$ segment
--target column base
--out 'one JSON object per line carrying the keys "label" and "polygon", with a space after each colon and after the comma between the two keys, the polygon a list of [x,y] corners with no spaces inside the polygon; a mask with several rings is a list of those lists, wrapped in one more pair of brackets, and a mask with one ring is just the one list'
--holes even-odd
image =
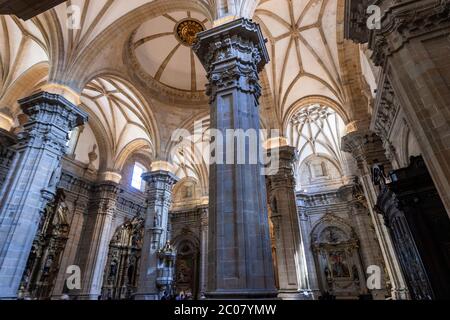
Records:
{"label": "column base", "polygon": [[96,301],[100,300],[101,296],[102,295],[88,294],[84,294],[82,295],[69,295],[70,300],[81,301]]}
{"label": "column base", "polygon": [[278,293],[278,298],[282,300],[288,300],[305,301],[309,301],[314,300],[314,296],[312,292],[307,290],[300,290],[302,291],[294,290],[279,290]]}
{"label": "column base", "polygon": [[156,301],[160,300],[160,298],[159,293],[138,293],[133,296],[133,300],[142,301]]}
{"label": "column base", "polygon": [[278,292],[275,290],[239,290],[235,291],[229,290],[224,291],[207,292],[205,295],[207,300],[257,300],[261,299],[262,300],[266,300],[271,299],[269,300],[277,299]]}

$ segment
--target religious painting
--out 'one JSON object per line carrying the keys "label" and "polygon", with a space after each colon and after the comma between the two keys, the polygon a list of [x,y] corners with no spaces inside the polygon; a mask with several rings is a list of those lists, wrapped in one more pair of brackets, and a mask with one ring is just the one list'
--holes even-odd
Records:
{"label": "religious painting", "polygon": [[344,251],[332,251],[330,252],[329,253],[329,262],[331,266],[332,273],[334,278],[348,278],[350,277],[350,273],[348,265],[347,266],[346,256]]}
{"label": "religious painting", "polygon": [[314,249],[317,268],[320,272],[319,274],[321,291],[323,296],[330,295],[337,299],[357,299],[368,292],[365,285],[363,269],[358,250],[358,240],[351,227],[334,215],[329,214],[323,218],[323,222],[315,227],[312,234],[313,249]]}

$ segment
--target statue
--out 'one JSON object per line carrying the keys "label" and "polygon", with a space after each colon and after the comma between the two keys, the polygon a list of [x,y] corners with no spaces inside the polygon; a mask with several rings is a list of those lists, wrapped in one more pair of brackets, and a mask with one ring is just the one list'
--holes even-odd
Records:
{"label": "statue", "polygon": [[59,157],[58,160],[58,165],[53,172],[50,178],[48,186],[48,189],[51,190],[55,189],[61,178],[62,172],[62,167]]}

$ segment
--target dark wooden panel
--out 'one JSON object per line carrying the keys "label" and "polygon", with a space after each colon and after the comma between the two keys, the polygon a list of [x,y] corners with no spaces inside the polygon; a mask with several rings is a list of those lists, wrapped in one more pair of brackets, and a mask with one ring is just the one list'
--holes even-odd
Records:
{"label": "dark wooden panel", "polygon": [[24,20],[27,20],[62,3],[67,0],[37,0],[0,0],[0,14],[15,15]]}

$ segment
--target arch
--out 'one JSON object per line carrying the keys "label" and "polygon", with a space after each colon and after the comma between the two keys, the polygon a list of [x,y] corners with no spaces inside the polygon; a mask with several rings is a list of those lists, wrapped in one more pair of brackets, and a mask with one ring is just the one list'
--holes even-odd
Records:
{"label": "arch", "polygon": [[347,113],[341,105],[335,101],[327,97],[318,95],[312,95],[300,99],[290,106],[287,111],[283,119],[283,133],[285,134],[290,121],[295,114],[300,111],[304,108],[314,104],[319,104],[324,105],[329,107],[339,114],[342,119],[346,125],[351,121]]}
{"label": "arch", "polygon": [[341,218],[330,212],[329,212],[314,224],[311,230],[311,244],[319,244],[321,241],[320,236],[326,228],[332,226],[338,228],[344,232],[347,237],[346,241],[353,240],[357,241],[357,237],[355,232],[351,225]]}
{"label": "arch", "polygon": [[[193,117],[184,122],[181,128],[183,130],[182,135],[182,141],[170,141],[168,148],[169,152],[168,157],[175,167],[177,176],[181,178],[193,176],[199,181],[202,192],[202,196],[208,195],[209,191],[209,169],[204,157],[208,157],[209,147],[209,137],[208,135],[210,126],[209,115],[205,116],[206,112]],[[202,125],[200,129],[202,130],[200,137],[198,136],[199,132],[195,132],[196,128],[195,127],[196,121],[201,121]]]}
{"label": "arch", "polygon": [[[342,172],[344,167],[344,158],[341,149],[342,137],[345,132],[345,127],[343,119],[337,111],[330,106],[323,104],[316,103],[310,104],[305,104],[301,107],[297,108],[295,113],[292,113],[286,127],[284,134],[290,145],[298,149],[298,160],[299,164],[311,155],[327,155],[327,159],[332,159],[332,163],[337,164],[337,168]],[[314,99],[309,102],[317,101]]]}
{"label": "arch", "polygon": [[1,96],[0,103],[0,107],[8,107],[13,115],[18,115],[21,111],[18,106],[17,101],[31,94],[35,86],[37,85],[48,76],[49,68],[49,63],[44,61],[33,65],[25,71],[7,87]]}
{"label": "arch", "polygon": [[112,168],[113,163],[112,150],[113,150],[112,146],[107,138],[107,133],[102,123],[95,113],[82,103],[80,107],[88,113],[88,124],[91,128],[93,132],[97,142],[97,146],[99,151],[99,172],[105,171]]}
{"label": "arch", "polygon": [[157,144],[159,144],[159,136],[156,128],[156,121],[152,111],[141,94],[134,87],[130,82],[115,74],[110,74],[103,72],[98,72],[86,85],[81,94],[81,99],[83,107],[91,115],[94,120],[97,133],[106,143],[102,144],[109,149],[107,151],[108,158],[106,164],[102,169],[112,169],[115,171],[121,171],[123,166],[130,155],[142,148],[149,148],[152,156],[156,155],[157,149]]}
{"label": "arch", "polygon": [[128,159],[132,156],[138,151],[142,149],[148,148],[150,149],[152,154],[154,154],[154,152],[153,145],[148,141],[144,139],[137,139],[127,144],[117,156],[114,162],[114,171],[121,172],[124,166]]}
{"label": "arch", "polygon": [[98,78],[110,78],[118,81],[122,83],[135,95],[139,102],[143,105],[143,109],[148,117],[149,118],[146,123],[146,127],[149,131],[151,140],[154,147],[154,152],[157,153],[160,148],[160,135],[157,123],[156,118],[153,111],[153,107],[140,91],[136,88],[134,84],[129,80],[124,78],[123,75],[118,70],[108,69],[97,70],[91,74],[88,79],[90,79],[83,84],[83,87],[87,87],[88,83]]}

